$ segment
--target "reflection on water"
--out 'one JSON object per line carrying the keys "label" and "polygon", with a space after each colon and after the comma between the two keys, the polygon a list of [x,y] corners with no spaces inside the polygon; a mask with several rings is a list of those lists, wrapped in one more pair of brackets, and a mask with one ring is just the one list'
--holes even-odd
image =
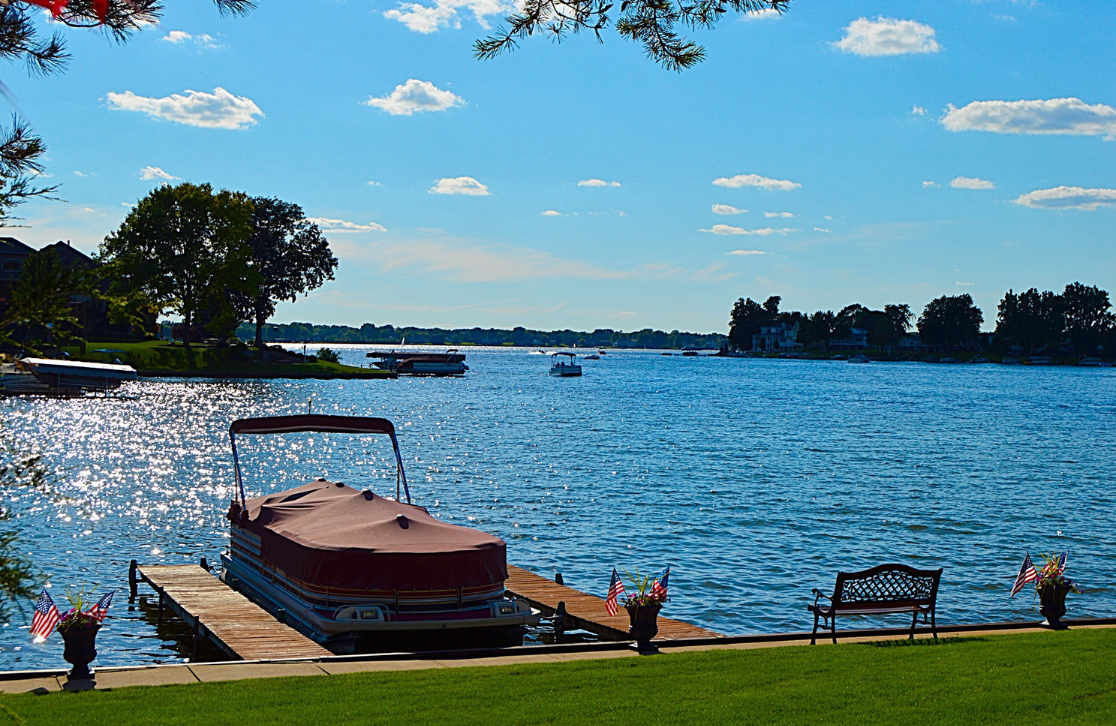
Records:
{"label": "reflection on water", "polygon": [[[1030,595],[1007,596],[1024,551],[1070,550],[1070,572],[1088,591],[1070,600],[1070,615],[1110,615],[1116,602],[1113,474],[1116,379],[1113,369],[947,366],[663,357],[654,352],[618,351],[586,363],[582,379],[549,378],[548,359],[519,350],[469,349],[470,372],[464,378],[381,381],[264,381],[144,380],[128,385],[136,400],[9,400],[0,403],[5,433],[44,454],[57,479],[55,495],[24,491],[3,493],[23,532],[22,546],[51,578],[58,601],[64,584],[86,582],[120,590],[98,645],[100,665],[173,661],[189,654],[181,633],[156,628],[143,602],[127,606],[127,562],[179,564],[216,559],[228,540],[223,515],[234,487],[227,425],[237,417],[303,412],[312,396],[315,412],[383,416],[396,422],[413,498],[437,517],[497,534],[508,541],[509,561],[549,576],[560,570],[569,586],[603,595],[613,565],[653,570],[672,564],[670,615],[727,633],[803,630],[810,587],[830,588],[836,571],[895,561],[945,569],[939,601],[939,623],[1037,618]],[[244,438],[240,446],[250,495],[287,487],[321,475],[385,494],[394,493],[394,463],[386,440],[315,434]],[[64,667],[58,638],[33,646],[19,617],[0,630],[0,669]],[[366,347],[342,347],[346,362],[362,361]]]}

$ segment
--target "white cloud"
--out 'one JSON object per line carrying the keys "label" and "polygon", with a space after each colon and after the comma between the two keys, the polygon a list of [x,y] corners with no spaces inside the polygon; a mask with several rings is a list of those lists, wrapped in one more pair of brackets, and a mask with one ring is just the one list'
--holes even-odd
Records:
{"label": "white cloud", "polygon": [[553,217],[560,216],[564,216],[560,212],[553,210],[547,210],[540,213],[543,216]]}
{"label": "white cloud", "polygon": [[238,97],[219,87],[212,94],[187,90],[182,95],[176,94],[161,98],[150,98],[137,95],[130,91],[122,93],[109,92],[106,96],[110,109],[143,112],[152,117],[204,128],[241,129],[257,123],[255,116],[263,117],[263,113],[255,103],[246,97]]}
{"label": "white cloud", "polygon": [[72,172],[74,176],[81,177],[83,178],[89,176],[88,174],[76,170]]}
{"label": "white cloud", "polygon": [[175,30],[170,32],[160,40],[176,45],[192,44],[202,48],[222,48],[213,37],[207,34],[199,34],[195,35],[182,31]]}
{"label": "white cloud", "polygon": [[152,180],[157,179],[168,180],[179,180],[180,178],[170,174],[158,167],[147,166],[140,170],[140,180]]}
{"label": "white cloud", "polygon": [[753,21],[769,19],[778,19],[782,14],[775,10],[770,8],[761,10],[746,12],[741,16],[744,21]]}
{"label": "white cloud", "polygon": [[439,194],[453,194],[477,196],[484,196],[490,194],[487,186],[468,176],[453,178],[444,178],[437,180],[435,186],[428,190],[428,193]]}
{"label": "white cloud", "polygon": [[990,181],[978,178],[974,178],[959,176],[950,181],[951,188],[968,189],[991,189],[995,188],[995,184]]}
{"label": "white cloud", "polygon": [[832,233],[831,229],[822,228],[818,227],[814,227],[813,230],[817,232],[826,233]]}
{"label": "white cloud", "polygon": [[785,218],[793,218],[794,214],[787,212],[764,212],[764,216],[768,218],[778,217]]}
{"label": "white cloud", "polygon": [[379,182],[373,180],[369,180],[366,185],[373,186],[381,186],[383,185]]}
{"label": "white cloud", "polygon": [[735,250],[725,253],[729,255],[742,256],[763,255],[768,253],[758,250]]}
{"label": "white cloud", "polygon": [[972,282],[968,282],[956,281],[955,284],[957,286],[971,286],[975,284]]}
{"label": "white cloud", "polygon": [[360,224],[344,220],[325,218],[308,217],[306,220],[316,225],[323,231],[342,232],[364,232],[368,231],[387,232],[386,228],[381,225],[376,223]]}
{"label": "white cloud", "polygon": [[1095,188],[1087,189],[1075,186],[1061,186],[1050,189],[1038,190],[1025,194],[1014,200],[1016,204],[1041,209],[1072,209],[1094,211],[1101,206],[1111,206],[1116,207],[1116,189],[1102,188]]}
{"label": "white cloud", "polygon": [[719,215],[734,215],[748,212],[749,210],[737,208],[733,206],[724,204],[712,204],[712,212]]}
{"label": "white cloud", "polygon": [[852,22],[845,30],[845,36],[832,44],[844,53],[851,53],[862,56],[882,56],[937,52],[941,49],[935,38],[935,31],[932,27],[915,21],[878,17],[874,20],[863,17]]}
{"label": "white cloud", "polygon": [[738,227],[722,224],[717,224],[708,229],[701,229],[698,231],[721,235],[749,235],[768,236],[774,234],[784,235],[790,233],[799,231],[801,230],[790,228],[783,228],[777,229],[769,228],[765,228],[753,230],[748,230]]}
{"label": "white cloud", "polygon": [[922,181],[922,188],[940,188],[940,184],[936,182],[932,181]]}
{"label": "white cloud", "polygon": [[731,188],[740,188],[746,186],[759,187],[769,191],[774,190],[789,191],[796,188],[800,188],[801,184],[785,180],[779,180],[765,177],[754,174],[738,175],[731,177],[724,177],[716,179],[711,183],[715,185]]}
{"label": "white cloud", "polygon": [[371,97],[361,104],[378,108],[392,115],[411,115],[417,112],[442,111],[465,103],[461,97],[449,91],[438,89],[432,82],[410,79],[404,84],[398,85],[391,93],[381,97]]}
{"label": "white cloud", "polygon": [[484,28],[490,27],[486,19],[489,16],[503,16],[515,10],[516,4],[507,0],[434,0],[434,5],[425,5],[413,2],[400,2],[398,8],[385,12],[384,16],[402,23],[412,31],[425,34],[433,33],[444,27],[461,28],[459,12],[471,11],[477,22]]}
{"label": "white cloud", "polygon": [[927,111],[926,108],[916,105],[914,105],[910,113],[913,115],[922,116],[926,115]]}
{"label": "white cloud", "polygon": [[1090,105],[1076,98],[1059,98],[1050,100],[986,101],[972,102],[960,108],[949,105],[941,123],[951,131],[985,131],[999,133],[1038,135],[1103,135],[1111,138],[1116,137],[1116,108],[1103,104]]}
{"label": "white cloud", "polygon": [[609,182],[600,179],[592,178],[593,179],[582,180],[577,183],[578,186],[587,187],[621,187],[621,183],[614,181]]}

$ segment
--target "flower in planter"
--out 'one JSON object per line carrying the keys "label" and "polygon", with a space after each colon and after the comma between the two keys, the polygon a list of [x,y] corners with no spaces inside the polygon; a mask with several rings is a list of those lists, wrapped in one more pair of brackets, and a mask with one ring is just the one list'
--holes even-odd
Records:
{"label": "flower in planter", "polygon": [[[636,590],[631,594],[627,593],[614,567],[606,603],[606,609],[610,615],[615,615],[620,604],[629,609],[636,607],[655,605],[662,605],[670,600],[667,596],[668,580],[670,570],[669,566],[655,577],[648,575],[642,575],[637,568],[634,574],[624,570],[626,578]],[[624,602],[619,603],[622,597]]]}
{"label": "flower in planter", "polygon": [[1043,567],[1037,571],[1037,576],[1034,581],[1036,593],[1040,593],[1047,588],[1066,587],[1068,591],[1078,594],[1082,592],[1074,581],[1064,576],[1068,555],[1065,551],[1060,556],[1052,554],[1048,555],[1044,554],[1040,555],[1044,562]]}
{"label": "flower in planter", "polygon": [[44,587],[36,603],[35,612],[30,633],[41,643],[56,630],[61,633],[89,628],[102,623],[106,616],[115,591],[106,592],[95,604],[89,606],[95,586],[87,589],[84,585],[77,589],[66,588],[66,595],[72,608],[61,615]]}

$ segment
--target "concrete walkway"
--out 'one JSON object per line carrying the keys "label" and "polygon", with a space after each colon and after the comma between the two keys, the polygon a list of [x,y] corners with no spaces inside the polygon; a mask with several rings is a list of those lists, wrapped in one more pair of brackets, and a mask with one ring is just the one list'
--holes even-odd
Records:
{"label": "concrete walkway", "polygon": [[[572,647],[556,646],[522,647],[507,654],[470,657],[464,653],[459,657],[408,658],[399,655],[283,661],[244,661],[96,669],[94,681],[68,681],[64,674],[49,671],[0,674],[0,693],[49,692],[67,690],[113,689],[134,686],[149,686],[296,676],[326,676],[352,673],[568,662],[612,658],[641,657],[620,643],[602,643]],[[735,650],[808,645],[810,634],[792,633],[787,635],[730,637],[709,641],[665,641],[659,643],[662,658],[677,653],[717,650]],[[976,626],[939,627],[939,637],[981,637],[1050,631],[1047,627],[1030,624],[993,624],[983,628]],[[906,631],[848,631],[848,636],[838,633],[842,644],[906,639]],[[1116,619],[1070,621],[1071,629],[1115,628]],[[932,637],[919,629],[918,639]],[[829,638],[817,641],[819,645],[831,644]]]}

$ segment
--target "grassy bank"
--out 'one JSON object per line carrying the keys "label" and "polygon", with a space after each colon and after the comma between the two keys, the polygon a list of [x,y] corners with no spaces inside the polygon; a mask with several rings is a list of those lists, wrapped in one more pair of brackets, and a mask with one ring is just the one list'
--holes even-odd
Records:
{"label": "grassy bank", "polygon": [[581,724],[641,721],[671,724],[712,723],[801,724],[1110,724],[1116,722],[1116,630],[1106,629],[926,641],[708,652],[550,664],[377,673],[125,689],[118,691],[9,696],[0,699],[0,723],[6,716],[29,723],[134,724],[366,724]]}
{"label": "grassy bank", "polygon": [[259,352],[246,348],[219,348],[194,345],[189,352],[181,344],[173,345],[163,341],[148,341],[137,343],[108,343],[90,342],[86,344],[84,352],[74,346],[66,349],[74,360],[108,363],[118,360],[135,368],[142,376],[180,376],[254,378],[383,378],[393,376],[380,370],[349,366],[318,360],[311,363],[294,362],[297,357],[281,352]]}

